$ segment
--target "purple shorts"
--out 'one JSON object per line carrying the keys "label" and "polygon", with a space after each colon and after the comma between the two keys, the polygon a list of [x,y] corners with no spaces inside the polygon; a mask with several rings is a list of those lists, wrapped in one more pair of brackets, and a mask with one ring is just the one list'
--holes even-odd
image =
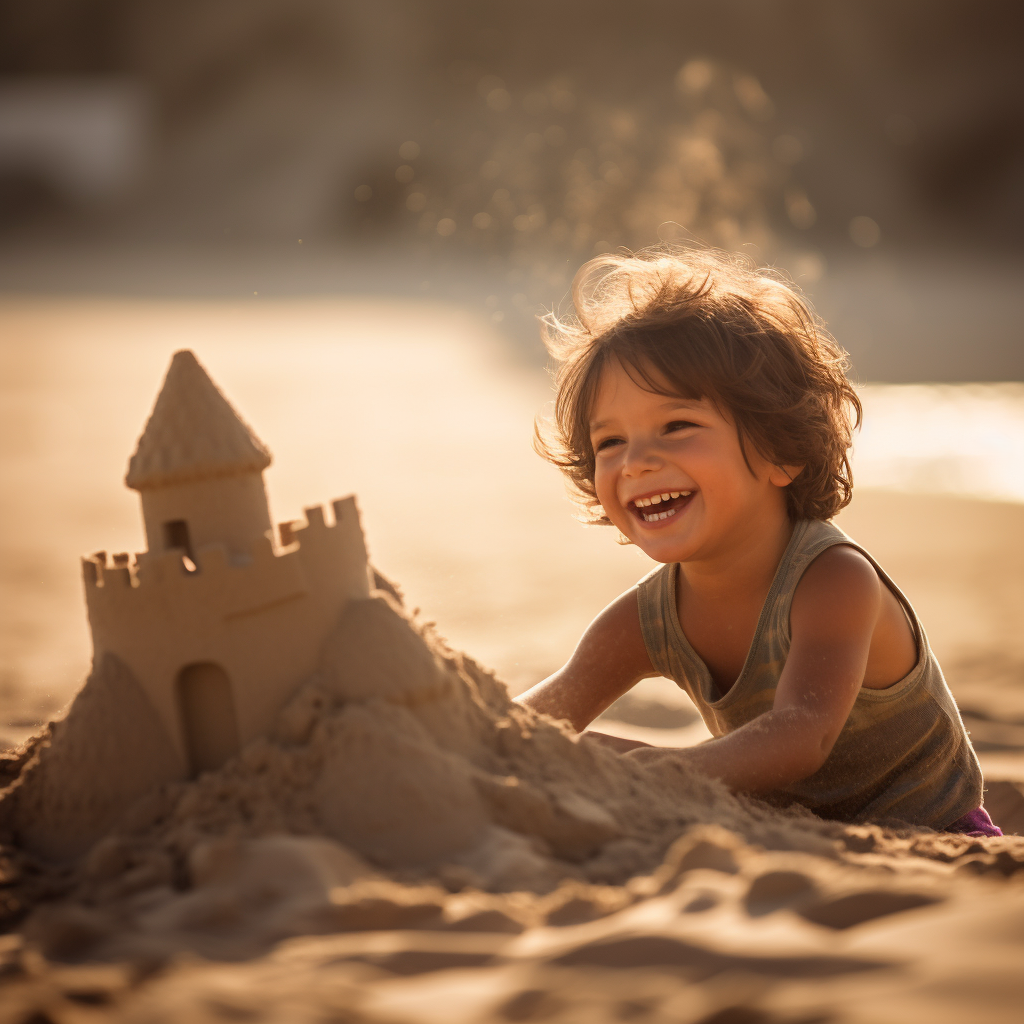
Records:
{"label": "purple shorts", "polygon": [[962,834],[973,837],[991,837],[1004,835],[1002,830],[993,823],[987,811],[981,806],[963,816],[945,828],[945,832]]}

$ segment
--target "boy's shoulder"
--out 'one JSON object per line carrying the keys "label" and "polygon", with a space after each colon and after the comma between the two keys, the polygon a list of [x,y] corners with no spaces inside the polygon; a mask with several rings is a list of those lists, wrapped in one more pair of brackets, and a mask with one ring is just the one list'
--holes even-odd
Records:
{"label": "boy's shoulder", "polygon": [[855,587],[869,583],[877,586],[880,581],[876,569],[867,555],[853,542],[839,541],[826,548],[812,560],[805,570],[798,586],[813,589],[821,587],[848,586]]}
{"label": "boy's shoulder", "polygon": [[882,582],[875,567],[865,553],[851,542],[838,541],[824,550],[813,559],[804,571],[793,594],[791,617],[794,627],[801,623],[819,625],[822,619],[834,620],[847,617],[852,621],[877,611],[881,595]]}

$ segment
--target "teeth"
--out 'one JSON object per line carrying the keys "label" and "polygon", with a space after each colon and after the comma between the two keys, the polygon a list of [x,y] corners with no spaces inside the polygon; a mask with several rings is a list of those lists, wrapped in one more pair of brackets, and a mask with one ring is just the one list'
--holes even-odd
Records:
{"label": "teeth", "polygon": [[676,514],[677,510],[675,509],[671,509],[663,512],[644,515],[641,517],[647,522],[651,522],[666,519]]}
{"label": "teeth", "polygon": [[672,492],[667,492],[647,498],[639,498],[634,500],[634,505],[639,508],[643,508],[669,501],[676,498],[689,496],[692,492],[690,491],[674,491]]}

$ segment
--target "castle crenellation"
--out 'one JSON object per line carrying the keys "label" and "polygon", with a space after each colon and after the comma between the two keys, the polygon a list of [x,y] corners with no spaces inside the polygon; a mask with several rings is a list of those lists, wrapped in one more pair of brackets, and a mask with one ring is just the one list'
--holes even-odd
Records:
{"label": "castle crenellation", "polygon": [[178,571],[186,578],[198,578],[225,565],[232,569],[244,570],[254,564],[257,549],[263,555],[268,543],[277,559],[299,551],[302,543],[313,544],[319,532],[334,529],[340,521],[343,525],[355,515],[354,499],[350,497],[330,502],[335,521],[328,523],[323,505],[310,506],[303,509],[305,520],[285,520],[277,524],[278,545],[275,551],[270,531],[265,537],[254,540],[249,551],[229,553],[225,545],[218,543],[203,545],[196,553],[199,560],[193,561],[184,548],[171,548],[164,552],[118,553],[111,555],[102,550],[81,558],[83,580],[87,587],[102,589],[119,585],[137,589],[145,583],[163,581],[168,571]]}

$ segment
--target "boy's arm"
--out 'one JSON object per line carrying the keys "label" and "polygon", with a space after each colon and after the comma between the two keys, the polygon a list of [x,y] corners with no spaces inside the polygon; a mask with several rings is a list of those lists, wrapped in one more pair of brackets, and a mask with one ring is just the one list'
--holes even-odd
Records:
{"label": "boy's arm", "polygon": [[558,719],[567,719],[576,731],[581,731],[618,698],[642,678],[658,674],[651,665],[641,632],[636,590],[634,586],[608,605],[593,621],[583,635],[570,659],[561,669],[516,698],[516,702]]}
{"label": "boy's arm", "polygon": [[791,610],[791,648],[777,687],[774,708],[726,736],[686,749],[648,748],[629,754],[642,762],[675,759],[705,775],[722,780],[731,790],[762,793],[809,777],[823,765],[849,715],[863,681],[874,628],[881,609],[881,583],[871,564],[851,547],[833,547],[822,554],[807,569],[795,593]]}

